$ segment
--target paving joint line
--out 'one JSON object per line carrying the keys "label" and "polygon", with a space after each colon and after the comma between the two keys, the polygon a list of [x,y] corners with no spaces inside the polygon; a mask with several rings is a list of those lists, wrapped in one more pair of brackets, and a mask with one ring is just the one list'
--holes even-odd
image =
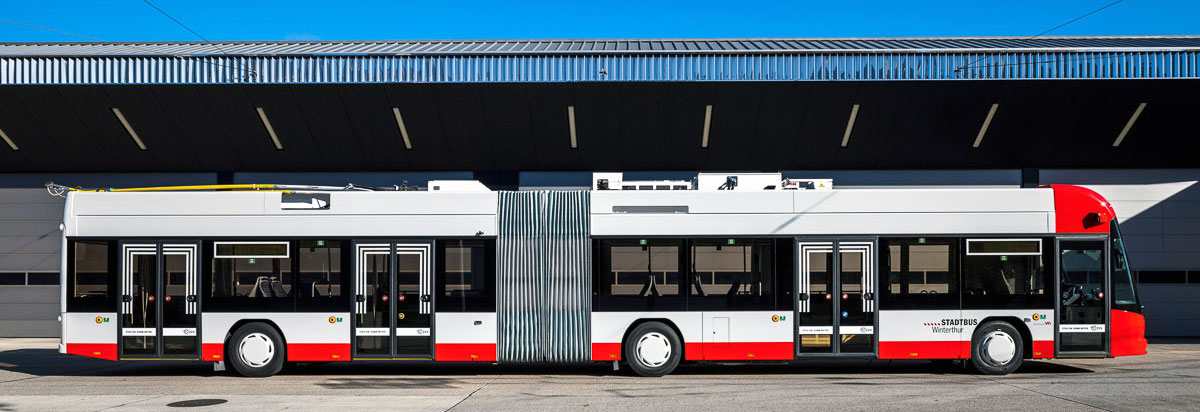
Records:
{"label": "paving joint line", "polygon": [[497,375],[487,382],[469,393],[468,395],[460,400],[450,407],[444,410],[443,412],[449,411],[455,408],[464,402],[472,396],[477,392],[488,386],[503,375]]}
{"label": "paving joint line", "polygon": [[1015,388],[1036,393],[1045,396],[1051,397],[1073,403],[1091,408],[1109,412],[1114,412],[1114,411],[1074,400],[1047,393],[1042,392],[1034,389],[1022,387],[1017,385],[983,376],[977,376],[977,378]]}

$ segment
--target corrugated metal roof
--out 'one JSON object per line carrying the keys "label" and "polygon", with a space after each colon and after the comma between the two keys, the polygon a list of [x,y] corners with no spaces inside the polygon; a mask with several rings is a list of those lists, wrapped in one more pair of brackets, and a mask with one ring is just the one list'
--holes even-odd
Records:
{"label": "corrugated metal roof", "polygon": [[0,56],[176,56],[221,55],[249,56],[257,55],[410,55],[613,54],[730,53],[845,52],[928,51],[1009,51],[1144,50],[1148,51],[1200,49],[1200,36],[1101,36],[1097,37],[1041,37],[1032,39],[1017,37],[878,38],[787,38],[739,39],[609,39],[555,40],[423,40],[401,41],[245,41],[206,43],[202,42],[56,43],[0,43]]}

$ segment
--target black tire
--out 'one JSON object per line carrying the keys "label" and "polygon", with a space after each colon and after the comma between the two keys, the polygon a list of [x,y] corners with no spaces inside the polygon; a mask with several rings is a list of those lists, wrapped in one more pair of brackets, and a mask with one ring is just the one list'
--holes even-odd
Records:
{"label": "black tire", "polygon": [[[1024,343],[1020,333],[1014,326],[1007,322],[999,321],[990,321],[976,328],[972,338],[971,357],[970,361],[975,370],[985,375],[1004,375],[1014,372],[1022,365],[1024,354]],[[994,355],[993,352],[999,352],[1001,355]],[[995,350],[988,351],[994,346]],[[1003,359],[1009,354],[1008,359]]]}
{"label": "black tire", "polygon": [[677,367],[681,360],[684,347],[681,340],[672,328],[660,322],[647,322],[637,326],[632,330],[624,344],[624,358],[632,371],[638,375],[646,377],[659,377],[670,373]]}
{"label": "black tire", "polygon": [[265,323],[253,322],[242,326],[235,331],[228,341],[226,359],[234,371],[243,376],[250,377],[266,377],[274,375],[281,371],[285,365],[286,355],[286,347],[282,338],[275,328]]}

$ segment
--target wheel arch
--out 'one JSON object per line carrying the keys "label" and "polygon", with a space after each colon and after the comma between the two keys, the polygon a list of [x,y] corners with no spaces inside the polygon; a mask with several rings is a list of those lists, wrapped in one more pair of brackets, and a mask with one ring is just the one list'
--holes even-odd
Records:
{"label": "wheel arch", "polygon": [[[1018,318],[1013,316],[992,316],[981,319],[979,325],[983,325],[989,322],[996,321],[1008,323],[1018,331],[1022,340],[1022,359],[1032,359],[1033,348],[1032,347],[1033,343],[1031,333],[1027,325]],[[974,338],[972,335],[972,345]]]}

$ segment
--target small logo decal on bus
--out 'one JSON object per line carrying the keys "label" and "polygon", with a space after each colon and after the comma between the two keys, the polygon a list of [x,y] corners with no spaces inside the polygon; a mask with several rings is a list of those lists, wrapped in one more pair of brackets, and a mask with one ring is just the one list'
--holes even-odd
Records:
{"label": "small logo decal on bus", "polygon": [[1036,313],[1032,315],[1032,319],[1035,321],[1039,320],[1040,319],[1040,315]]}
{"label": "small logo decal on bus", "polygon": [[779,315],[773,315],[771,319],[773,323],[774,322],[778,322],[780,319]]}

